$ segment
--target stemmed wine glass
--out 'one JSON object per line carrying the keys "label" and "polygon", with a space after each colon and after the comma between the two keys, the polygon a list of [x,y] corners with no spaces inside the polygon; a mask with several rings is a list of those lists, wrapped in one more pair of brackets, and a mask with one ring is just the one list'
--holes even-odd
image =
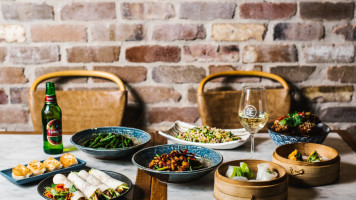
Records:
{"label": "stemmed wine glass", "polygon": [[251,134],[251,157],[254,158],[254,135],[260,130],[264,127],[268,119],[268,108],[266,95],[265,88],[260,86],[245,86],[242,91],[240,103],[239,108],[239,118],[240,122],[245,129]]}

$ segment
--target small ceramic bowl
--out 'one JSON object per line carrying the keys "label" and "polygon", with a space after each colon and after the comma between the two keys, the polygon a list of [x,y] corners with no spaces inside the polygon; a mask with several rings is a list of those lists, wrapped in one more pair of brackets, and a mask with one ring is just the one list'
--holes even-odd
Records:
{"label": "small ceramic bowl", "polygon": [[[212,149],[192,145],[174,144],[168,145],[162,145],[146,148],[141,150],[134,154],[132,158],[133,164],[146,173],[164,182],[173,183],[181,183],[188,182],[203,176],[216,168],[223,160],[222,155],[216,151]],[[196,158],[204,164],[204,168],[196,170],[188,171],[177,172],[171,171],[160,171],[147,168],[149,164],[152,161],[156,154],[160,155],[164,153],[168,154],[174,150],[186,150],[187,148],[189,153],[194,153]]]}
{"label": "small ceramic bowl", "polygon": [[270,136],[275,143],[276,144],[279,146],[286,144],[297,143],[313,143],[322,144],[326,138],[330,131],[330,127],[323,123],[319,123],[317,126],[321,128],[323,130],[323,134],[312,135],[308,137],[304,136],[295,136],[278,133],[271,129],[273,122],[267,124],[267,128],[270,135]]}
{"label": "small ceramic bowl", "polygon": [[[141,148],[150,141],[151,137],[147,132],[138,129],[125,127],[100,127],[98,128],[87,129],[76,133],[70,139],[71,143],[84,152],[93,156],[100,159],[113,159],[123,157],[134,153]],[[81,146],[84,140],[88,139],[92,135],[97,133],[113,133],[123,135],[133,140],[134,146],[124,148],[108,149],[98,149]]]}

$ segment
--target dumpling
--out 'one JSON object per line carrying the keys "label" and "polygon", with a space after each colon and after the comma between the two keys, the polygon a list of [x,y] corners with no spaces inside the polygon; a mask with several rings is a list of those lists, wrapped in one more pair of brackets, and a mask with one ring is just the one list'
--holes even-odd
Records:
{"label": "dumpling", "polygon": [[295,161],[303,161],[303,159],[301,154],[296,148],[293,152],[288,155],[288,159]]}
{"label": "dumpling", "polygon": [[262,163],[257,165],[258,170],[256,180],[259,181],[269,181],[277,178],[279,173],[272,171],[269,170],[270,165],[267,163]]}
{"label": "dumpling", "polygon": [[17,165],[17,166],[12,169],[12,178],[14,178],[16,180],[20,180],[26,178],[28,178],[31,174],[32,176],[32,174],[31,170],[24,166],[20,164]]}
{"label": "dumpling", "polygon": [[59,169],[61,169],[63,165],[57,160],[52,157],[51,157],[47,159],[46,159],[43,163],[47,171],[51,172],[52,171]]}
{"label": "dumpling", "polygon": [[318,162],[323,161],[323,158],[316,152],[318,151],[313,151],[315,152],[311,153],[307,159],[307,162]]}
{"label": "dumpling", "polygon": [[33,175],[39,175],[43,174],[46,170],[46,169],[43,164],[44,163],[39,162],[41,161],[35,160],[31,162],[27,165],[28,170],[29,169],[30,169]]}
{"label": "dumpling", "polygon": [[60,157],[60,161],[63,165],[64,168],[70,167],[70,166],[78,164],[78,162],[74,155],[67,153],[66,153]]}

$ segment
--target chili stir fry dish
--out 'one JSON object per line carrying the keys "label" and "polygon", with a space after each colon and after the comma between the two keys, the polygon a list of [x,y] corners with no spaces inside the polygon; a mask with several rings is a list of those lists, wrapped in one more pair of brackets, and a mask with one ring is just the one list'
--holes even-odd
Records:
{"label": "chili stir fry dish", "polygon": [[186,131],[177,133],[177,138],[192,142],[207,143],[220,143],[239,140],[242,138],[232,134],[231,131],[225,131],[225,130],[207,126],[201,126],[203,127],[198,127],[190,128]]}
{"label": "chili stir fry dish", "polygon": [[134,146],[133,140],[122,135],[113,133],[99,133],[97,134],[93,134],[90,138],[83,141],[82,146],[91,148],[106,149],[110,149],[127,147]]}
{"label": "chili stir fry dish", "polygon": [[274,122],[271,128],[277,132],[280,133],[287,135],[307,136],[307,137],[312,135],[321,134],[323,133],[322,129],[317,126],[317,124],[321,122],[319,118],[315,115],[310,113],[311,112],[296,112],[289,114],[286,116],[280,117],[276,120]]}
{"label": "chili stir fry dish", "polygon": [[189,153],[187,148],[185,151],[180,150],[178,151],[175,150],[168,154],[163,153],[165,154],[159,155],[157,153],[153,160],[149,163],[149,168],[152,169],[162,171],[190,171],[199,169],[204,168],[204,165],[196,158],[194,153]]}

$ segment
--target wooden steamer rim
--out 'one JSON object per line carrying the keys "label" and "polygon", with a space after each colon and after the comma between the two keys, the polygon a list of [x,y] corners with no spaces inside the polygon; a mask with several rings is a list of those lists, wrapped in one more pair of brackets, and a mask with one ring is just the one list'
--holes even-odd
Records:
{"label": "wooden steamer rim", "polygon": [[[214,174],[215,178],[214,183],[214,196],[218,199],[246,199],[257,198],[265,200],[270,199],[286,199],[287,195],[288,187],[288,177],[287,173],[283,167],[275,163],[267,161],[261,160],[236,160],[234,161],[226,162],[218,167]],[[234,180],[229,178],[225,176],[225,174],[229,165],[240,166],[240,162],[244,162],[249,165],[249,167],[256,175],[257,169],[257,164],[264,163],[270,164],[270,169],[278,172],[279,176],[275,179],[270,181],[246,181]]]}
{"label": "wooden steamer rim", "polygon": [[[267,161],[262,160],[246,159],[244,160],[236,160],[227,162],[220,165],[217,170],[216,169],[218,178],[225,182],[232,184],[236,184],[246,186],[262,186],[274,184],[279,183],[286,179],[287,178],[285,169],[281,166],[275,163]],[[245,162],[249,167],[252,171],[257,172],[257,164],[266,163],[270,164],[270,168],[277,170],[279,175],[278,178],[275,179],[271,181],[246,181],[234,180],[229,178],[225,176],[225,174],[229,165],[238,166],[240,166],[239,162]]]}
{"label": "wooden steamer rim", "polygon": [[[283,145],[277,148],[273,154],[272,161],[284,167],[289,175],[289,183],[294,186],[311,187],[316,186],[327,185],[335,182],[338,180],[340,168],[340,157],[337,150],[327,146],[319,144],[309,143],[295,143]],[[303,155],[309,154],[316,150],[321,156],[329,158],[329,160],[318,162],[294,161],[287,159],[288,155],[297,148]]]}
{"label": "wooden steamer rim", "polygon": [[[273,157],[279,161],[286,164],[302,166],[322,166],[329,165],[335,163],[339,159],[339,155],[338,151],[333,148],[330,147],[325,145],[313,143],[293,143],[291,144],[287,144],[277,147],[274,153],[273,152]],[[295,149],[299,149],[297,150],[303,155],[308,155],[312,153],[312,152],[316,150],[322,157],[327,157],[329,160],[318,162],[295,161],[288,159],[288,155],[294,151]]]}

